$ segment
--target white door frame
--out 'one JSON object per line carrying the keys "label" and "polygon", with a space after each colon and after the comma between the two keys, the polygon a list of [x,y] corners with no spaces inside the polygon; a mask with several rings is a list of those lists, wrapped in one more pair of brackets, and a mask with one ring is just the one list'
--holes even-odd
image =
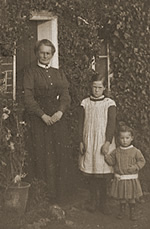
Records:
{"label": "white door frame", "polygon": [[52,59],[51,65],[53,66],[51,67],[59,68],[58,48],[58,17],[52,13],[44,10],[43,11],[37,12],[32,12],[32,18],[29,20],[36,21],[37,21],[37,40],[45,39],[49,39],[54,45],[56,49],[56,51]]}

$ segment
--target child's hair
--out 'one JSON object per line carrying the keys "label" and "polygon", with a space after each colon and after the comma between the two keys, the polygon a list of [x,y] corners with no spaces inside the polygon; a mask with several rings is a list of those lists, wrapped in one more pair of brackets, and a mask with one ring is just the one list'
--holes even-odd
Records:
{"label": "child's hair", "polygon": [[91,79],[91,83],[95,82],[96,81],[102,81],[105,88],[106,84],[106,78],[97,72],[94,72]]}
{"label": "child's hair", "polygon": [[126,125],[126,124],[122,122],[122,123],[119,124],[119,129],[118,134],[119,136],[120,132],[128,132],[132,135],[130,136],[134,136],[134,130],[130,127]]}

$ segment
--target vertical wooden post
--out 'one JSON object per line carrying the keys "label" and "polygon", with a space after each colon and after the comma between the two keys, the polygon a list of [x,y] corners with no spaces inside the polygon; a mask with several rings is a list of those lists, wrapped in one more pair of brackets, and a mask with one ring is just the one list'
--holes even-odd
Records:
{"label": "vertical wooden post", "polygon": [[108,82],[107,80],[108,86],[108,92],[110,92],[111,91],[110,86],[110,80],[109,73],[110,65],[109,52],[109,44],[107,44],[107,66],[108,78]]}
{"label": "vertical wooden post", "polygon": [[16,98],[16,48],[14,49],[13,58],[13,99],[15,102]]}

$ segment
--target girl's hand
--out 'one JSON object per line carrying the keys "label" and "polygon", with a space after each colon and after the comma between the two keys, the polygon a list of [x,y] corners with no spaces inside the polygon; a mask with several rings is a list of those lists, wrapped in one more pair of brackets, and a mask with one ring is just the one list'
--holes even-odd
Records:
{"label": "girl's hand", "polygon": [[106,141],[108,142],[105,142],[101,148],[101,153],[104,155],[108,154],[109,150],[110,142]]}
{"label": "girl's hand", "polygon": [[135,165],[129,165],[128,169],[127,170],[130,174],[135,173],[139,172],[138,171],[137,166]]}
{"label": "girl's hand", "polygon": [[45,115],[41,115],[43,116],[41,117],[43,121],[44,121],[46,125],[52,125],[53,123],[53,122],[52,118],[48,115],[44,114]]}
{"label": "girl's hand", "polygon": [[83,142],[80,142],[80,151],[81,155],[84,155],[85,153],[85,147]]}

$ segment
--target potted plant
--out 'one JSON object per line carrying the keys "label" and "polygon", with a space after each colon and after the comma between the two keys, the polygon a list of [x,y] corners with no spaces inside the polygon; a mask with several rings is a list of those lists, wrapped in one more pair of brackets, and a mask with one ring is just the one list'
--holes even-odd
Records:
{"label": "potted plant", "polygon": [[3,194],[4,198],[4,205],[5,209],[12,209],[18,211],[19,213],[23,213],[25,209],[28,196],[28,190],[31,185],[21,180],[27,175],[23,172],[24,170],[26,155],[24,136],[26,129],[25,122],[21,121],[21,110],[19,106],[13,101],[7,102],[1,99],[0,104],[0,162],[0,187],[4,190]]}

